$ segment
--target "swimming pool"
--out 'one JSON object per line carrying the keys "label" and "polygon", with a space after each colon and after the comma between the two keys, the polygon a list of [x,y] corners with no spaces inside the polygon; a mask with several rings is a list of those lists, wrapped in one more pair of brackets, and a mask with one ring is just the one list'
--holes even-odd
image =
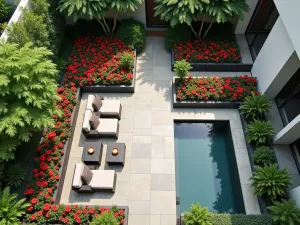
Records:
{"label": "swimming pool", "polygon": [[177,208],[177,213],[181,213],[189,210],[191,204],[199,202],[203,206],[207,206],[210,211],[221,213],[221,212],[230,213],[245,213],[244,205],[236,162],[229,122],[225,121],[187,122],[179,121],[175,121],[174,128],[175,151],[176,165],[176,195],[181,200]]}

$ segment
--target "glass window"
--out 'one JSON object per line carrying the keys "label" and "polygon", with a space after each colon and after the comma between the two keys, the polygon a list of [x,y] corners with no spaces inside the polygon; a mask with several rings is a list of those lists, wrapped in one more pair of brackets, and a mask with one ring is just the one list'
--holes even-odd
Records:
{"label": "glass window", "polygon": [[281,115],[284,125],[286,125],[290,122],[296,117],[300,114],[300,67],[276,97],[275,99]]}
{"label": "glass window", "polygon": [[258,54],[267,38],[277,19],[279,15],[274,3],[273,0],[260,0],[256,8],[251,20],[249,24],[246,32],[246,36],[253,59],[254,61]]}

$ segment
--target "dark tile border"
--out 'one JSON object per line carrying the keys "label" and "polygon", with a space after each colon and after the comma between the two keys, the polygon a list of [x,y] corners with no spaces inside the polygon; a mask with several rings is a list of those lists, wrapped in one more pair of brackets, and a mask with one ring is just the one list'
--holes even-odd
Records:
{"label": "dark tile border", "polygon": [[172,81],[172,96],[173,108],[237,108],[240,106],[240,102],[236,102],[220,101],[195,101],[191,100],[177,101],[176,96],[175,77]]}
{"label": "dark tile border", "polygon": [[[251,71],[253,64],[235,63],[190,63],[193,68],[192,67],[191,71],[202,71],[221,72],[251,72]],[[174,65],[175,61],[174,56],[174,52],[172,48],[171,53],[171,70],[174,71]]]}

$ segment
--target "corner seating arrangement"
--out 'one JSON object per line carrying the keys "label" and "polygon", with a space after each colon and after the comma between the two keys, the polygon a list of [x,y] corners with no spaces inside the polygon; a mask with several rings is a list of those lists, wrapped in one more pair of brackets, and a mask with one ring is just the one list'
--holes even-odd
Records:
{"label": "corner seating arrangement", "polygon": [[[121,104],[119,100],[103,100],[97,95],[89,95],[84,116],[83,124],[82,129],[84,134],[86,138],[90,138],[111,137],[118,138],[119,128],[119,123],[118,121],[121,117]],[[102,118],[104,117],[115,117],[113,118]]]}
{"label": "corner seating arrangement", "polygon": [[114,170],[91,170],[85,165],[81,163],[76,163],[75,168],[74,175],[72,185],[72,189],[77,192],[85,192],[89,193],[97,191],[102,191],[115,192],[116,182],[116,174]]}

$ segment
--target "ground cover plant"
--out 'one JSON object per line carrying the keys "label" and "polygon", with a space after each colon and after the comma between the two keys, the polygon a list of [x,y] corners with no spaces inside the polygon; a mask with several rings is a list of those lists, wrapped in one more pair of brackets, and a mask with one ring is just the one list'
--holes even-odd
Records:
{"label": "ground cover plant", "polygon": [[[81,86],[86,85],[91,85],[102,84],[106,85],[119,84],[131,84],[132,82],[133,74],[131,68],[123,67],[121,63],[124,54],[130,54],[134,56],[134,52],[132,48],[126,46],[124,42],[114,37],[79,37],[74,43],[74,47],[72,51],[72,55],[68,58],[68,65],[66,68],[66,73],[64,79],[64,83],[68,83],[73,82],[77,85]],[[133,64],[134,57],[131,58]]]}
{"label": "ground cover plant", "polygon": [[194,78],[190,77],[182,79],[175,79],[176,93],[176,100],[190,100],[213,101],[217,101],[215,100],[224,101],[241,101],[243,100],[253,92],[259,94],[256,87],[257,79],[253,77],[248,77],[246,74],[245,76],[233,77],[208,77]]}
{"label": "ground cover plant", "polygon": [[174,56],[175,60],[180,60],[184,59],[192,63],[212,63],[210,62],[217,63],[241,63],[241,58],[240,51],[238,45],[233,41],[223,41],[201,40],[195,40],[182,43],[178,44],[174,44]]}

